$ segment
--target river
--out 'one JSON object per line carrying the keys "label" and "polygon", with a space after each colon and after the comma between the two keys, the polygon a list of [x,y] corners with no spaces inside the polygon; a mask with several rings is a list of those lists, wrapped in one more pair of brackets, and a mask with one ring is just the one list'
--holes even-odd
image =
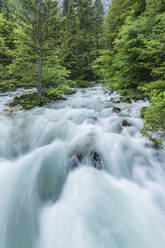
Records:
{"label": "river", "polygon": [[[0,208],[0,248],[165,248],[165,151],[157,149],[139,133],[144,121],[140,117],[140,109],[149,103],[140,101],[129,104],[117,104],[122,109],[120,113],[113,113],[113,105],[108,94],[100,87],[79,90],[65,101],[59,101],[48,106],[27,111],[19,111],[7,117],[4,113],[5,104],[12,100],[13,94],[20,95],[21,91],[0,96]],[[83,156],[77,162],[76,166],[72,166],[73,160],[78,154]],[[122,120],[127,120],[131,126],[123,127]],[[96,162],[92,156],[92,152],[96,154]],[[100,167],[95,166],[97,161]]]}

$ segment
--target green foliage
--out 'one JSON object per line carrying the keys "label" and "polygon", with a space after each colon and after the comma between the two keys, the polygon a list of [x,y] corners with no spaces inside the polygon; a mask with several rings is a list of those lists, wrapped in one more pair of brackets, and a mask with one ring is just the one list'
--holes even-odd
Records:
{"label": "green foliage", "polygon": [[45,87],[47,86],[58,87],[58,85],[63,84],[67,84],[69,80],[70,73],[63,65],[62,67],[62,63],[60,60],[58,56],[48,56],[47,55],[46,60],[43,66],[43,82]]}
{"label": "green foliage", "polygon": [[[143,134],[148,137],[152,140],[152,133],[155,132],[160,131],[165,132],[165,90],[161,91],[161,90],[155,83],[156,87],[155,89],[150,87],[150,94],[149,94],[151,98],[151,106],[144,110],[143,113],[145,121],[144,124],[142,131]],[[162,84],[164,88],[165,86],[165,82],[161,81],[161,86]],[[153,84],[152,87],[154,87]]]}
{"label": "green foliage", "polygon": [[11,15],[11,20],[7,19],[4,15],[5,14],[0,14],[0,88],[3,88],[3,85],[7,85],[8,82],[7,81],[9,78],[8,71],[8,67],[12,62],[12,52],[15,48],[14,39],[14,29],[16,25],[17,24],[12,23],[13,19]]}
{"label": "green foliage", "polygon": [[32,38],[30,34],[32,30],[32,26],[30,25],[24,25],[24,27],[20,27],[15,30],[15,44],[16,48],[13,52],[13,61],[8,67],[9,75],[14,78],[17,82],[24,87],[30,85],[37,86],[37,71],[38,73],[37,67],[38,57],[35,51],[35,46],[32,46]]}
{"label": "green foliage", "polygon": [[62,55],[64,63],[67,69],[71,71],[70,77],[74,80],[84,80],[89,81],[95,79],[95,74],[92,67],[92,63],[98,55],[99,51],[98,50],[100,46],[100,41],[102,33],[102,27],[104,16],[101,0],[96,0],[93,4],[93,0],[73,0],[67,1],[63,0],[63,12],[64,16],[63,19],[64,24],[63,29],[65,39],[62,40]]}
{"label": "green foliage", "polygon": [[142,115],[145,117],[144,126],[142,133],[155,142],[159,143],[161,142],[151,136],[154,131],[165,131],[164,123],[165,117],[164,107],[165,107],[165,60],[164,62],[165,54],[165,0],[148,0],[144,1],[140,0],[128,0],[124,1],[120,0],[113,0],[112,5],[109,9],[108,15],[105,24],[104,38],[105,44],[105,48],[102,50],[101,55],[96,61],[93,66],[97,71],[99,77],[112,88],[116,90],[123,95],[138,99],[146,95],[151,99],[151,106],[143,111]]}
{"label": "green foliage", "polygon": [[71,89],[70,88],[68,85],[62,84],[56,88],[50,88],[46,89],[43,95],[42,102],[41,104],[38,100],[38,97],[36,92],[30,94],[26,94],[19,96],[14,97],[13,101],[10,104],[11,107],[19,105],[24,109],[29,110],[27,109],[32,109],[32,108],[41,106],[49,103],[52,101],[60,100],[64,100],[67,99],[63,96],[66,95],[74,94],[76,91]]}
{"label": "green foliage", "polygon": [[50,88],[52,89],[47,89],[45,92],[45,96],[50,100],[64,100],[65,98],[63,96],[63,91],[61,89],[57,88]]}
{"label": "green foliage", "polygon": [[60,84],[58,87],[59,91],[60,89],[64,95],[68,95],[76,93],[76,90],[71,89],[69,85],[65,84]]}
{"label": "green foliage", "polygon": [[94,71],[92,67],[92,63],[99,54],[99,49],[101,46],[102,27],[104,18],[104,14],[101,0],[90,1],[84,0],[63,0],[63,10],[60,12],[60,6],[57,1],[48,0],[44,1],[40,0],[4,0],[1,6],[0,23],[0,91],[15,90],[18,87],[37,87],[38,95],[40,102],[46,91],[51,92],[51,88],[60,90],[66,94],[73,92],[69,87],[84,87],[91,86],[90,82],[96,78]]}
{"label": "green foliage", "polygon": [[[37,93],[33,93],[29,94],[26,94],[18,97],[17,95],[10,104],[11,107],[19,105],[24,109],[28,110],[33,108],[36,107],[41,106],[38,100],[38,98]],[[45,98],[43,100],[43,104],[46,104],[47,102]]]}

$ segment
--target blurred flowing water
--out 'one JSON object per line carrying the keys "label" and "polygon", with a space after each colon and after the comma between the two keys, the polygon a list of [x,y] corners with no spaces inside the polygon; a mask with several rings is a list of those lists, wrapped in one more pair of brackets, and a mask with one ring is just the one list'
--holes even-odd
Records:
{"label": "blurred flowing water", "polygon": [[[122,111],[117,114],[112,111],[113,104],[109,101],[109,97],[100,86],[89,89],[80,90],[74,95],[68,97],[67,101],[60,101],[46,107],[34,109],[30,111],[20,111],[7,117],[3,112],[5,106],[13,97],[13,93],[7,94],[1,94],[0,101],[0,217],[0,248],[140,248],[165,248],[165,151],[156,149],[140,133],[142,122],[139,109],[149,103],[141,101],[130,104],[119,104]],[[73,170],[69,169],[69,159],[75,151],[85,154],[78,167]],[[102,164],[102,169],[98,170],[92,166],[92,162],[88,151],[92,148],[98,153]],[[131,126],[123,128],[121,124],[123,120],[129,121]]]}

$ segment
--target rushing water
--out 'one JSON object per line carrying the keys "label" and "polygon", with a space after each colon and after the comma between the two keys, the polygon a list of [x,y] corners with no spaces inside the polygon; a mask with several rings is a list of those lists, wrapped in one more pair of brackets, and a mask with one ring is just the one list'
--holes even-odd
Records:
{"label": "rushing water", "polygon": [[[156,150],[140,133],[142,122],[140,115],[140,108],[147,103],[141,102],[130,104],[121,104],[122,113],[112,113],[112,103],[108,100],[109,96],[104,93],[102,87],[97,87],[90,89],[80,90],[65,101],[61,101],[44,108],[37,108],[30,111],[20,111],[9,116],[3,115],[4,103],[11,101],[12,95],[1,95],[0,106],[0,222],[0,248],[165,248],[165,150]],[[75,152],[83,153],[83,159],[79,161],[78,167],[72,170],[69,162]],[[99,156],[102,169],[94,168],[90,154],[90,149],[95,150]],[[132,124],[128,127],[122,127],[121,123],[125,118]]]}

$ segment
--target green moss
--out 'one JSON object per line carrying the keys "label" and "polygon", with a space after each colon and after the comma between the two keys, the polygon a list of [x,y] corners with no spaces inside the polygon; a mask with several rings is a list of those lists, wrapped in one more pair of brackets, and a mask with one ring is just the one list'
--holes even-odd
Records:
{"label": "green moss", "polygon": [[65,87],[64,85],[57,88],[54,88],[46,89],[43,95],[42,99],[42,103],[40,104],[38,100],[38,96],[36,92],[30,94],[26,94],[19,96],[14,97],[13,101],[10,104],[10,106],[14,106],[19,105],[24,109],[29,110],[27,109],[32,109],[32,108],[41,106],[49,103],[52,101],[61,100],[65,100],[64,94],[68,95],[71,94],[75,93],[77,91],[71,90],[69,86],[66,85]]}
{"label": "green moss", "polygon": [[[19,105],[24,109],[29,110],[27,109],[31,109],[35,107],[41,106],[41,104],[39,104],[38,99],[37,93],[30,93],[32,94],[27,94],[19,96],[14,97],[13,101],[10,104],[10,106],[14,106]],[[47,102],[47,101],[44,97],[42,100],[42,105],[46,104]]]}

